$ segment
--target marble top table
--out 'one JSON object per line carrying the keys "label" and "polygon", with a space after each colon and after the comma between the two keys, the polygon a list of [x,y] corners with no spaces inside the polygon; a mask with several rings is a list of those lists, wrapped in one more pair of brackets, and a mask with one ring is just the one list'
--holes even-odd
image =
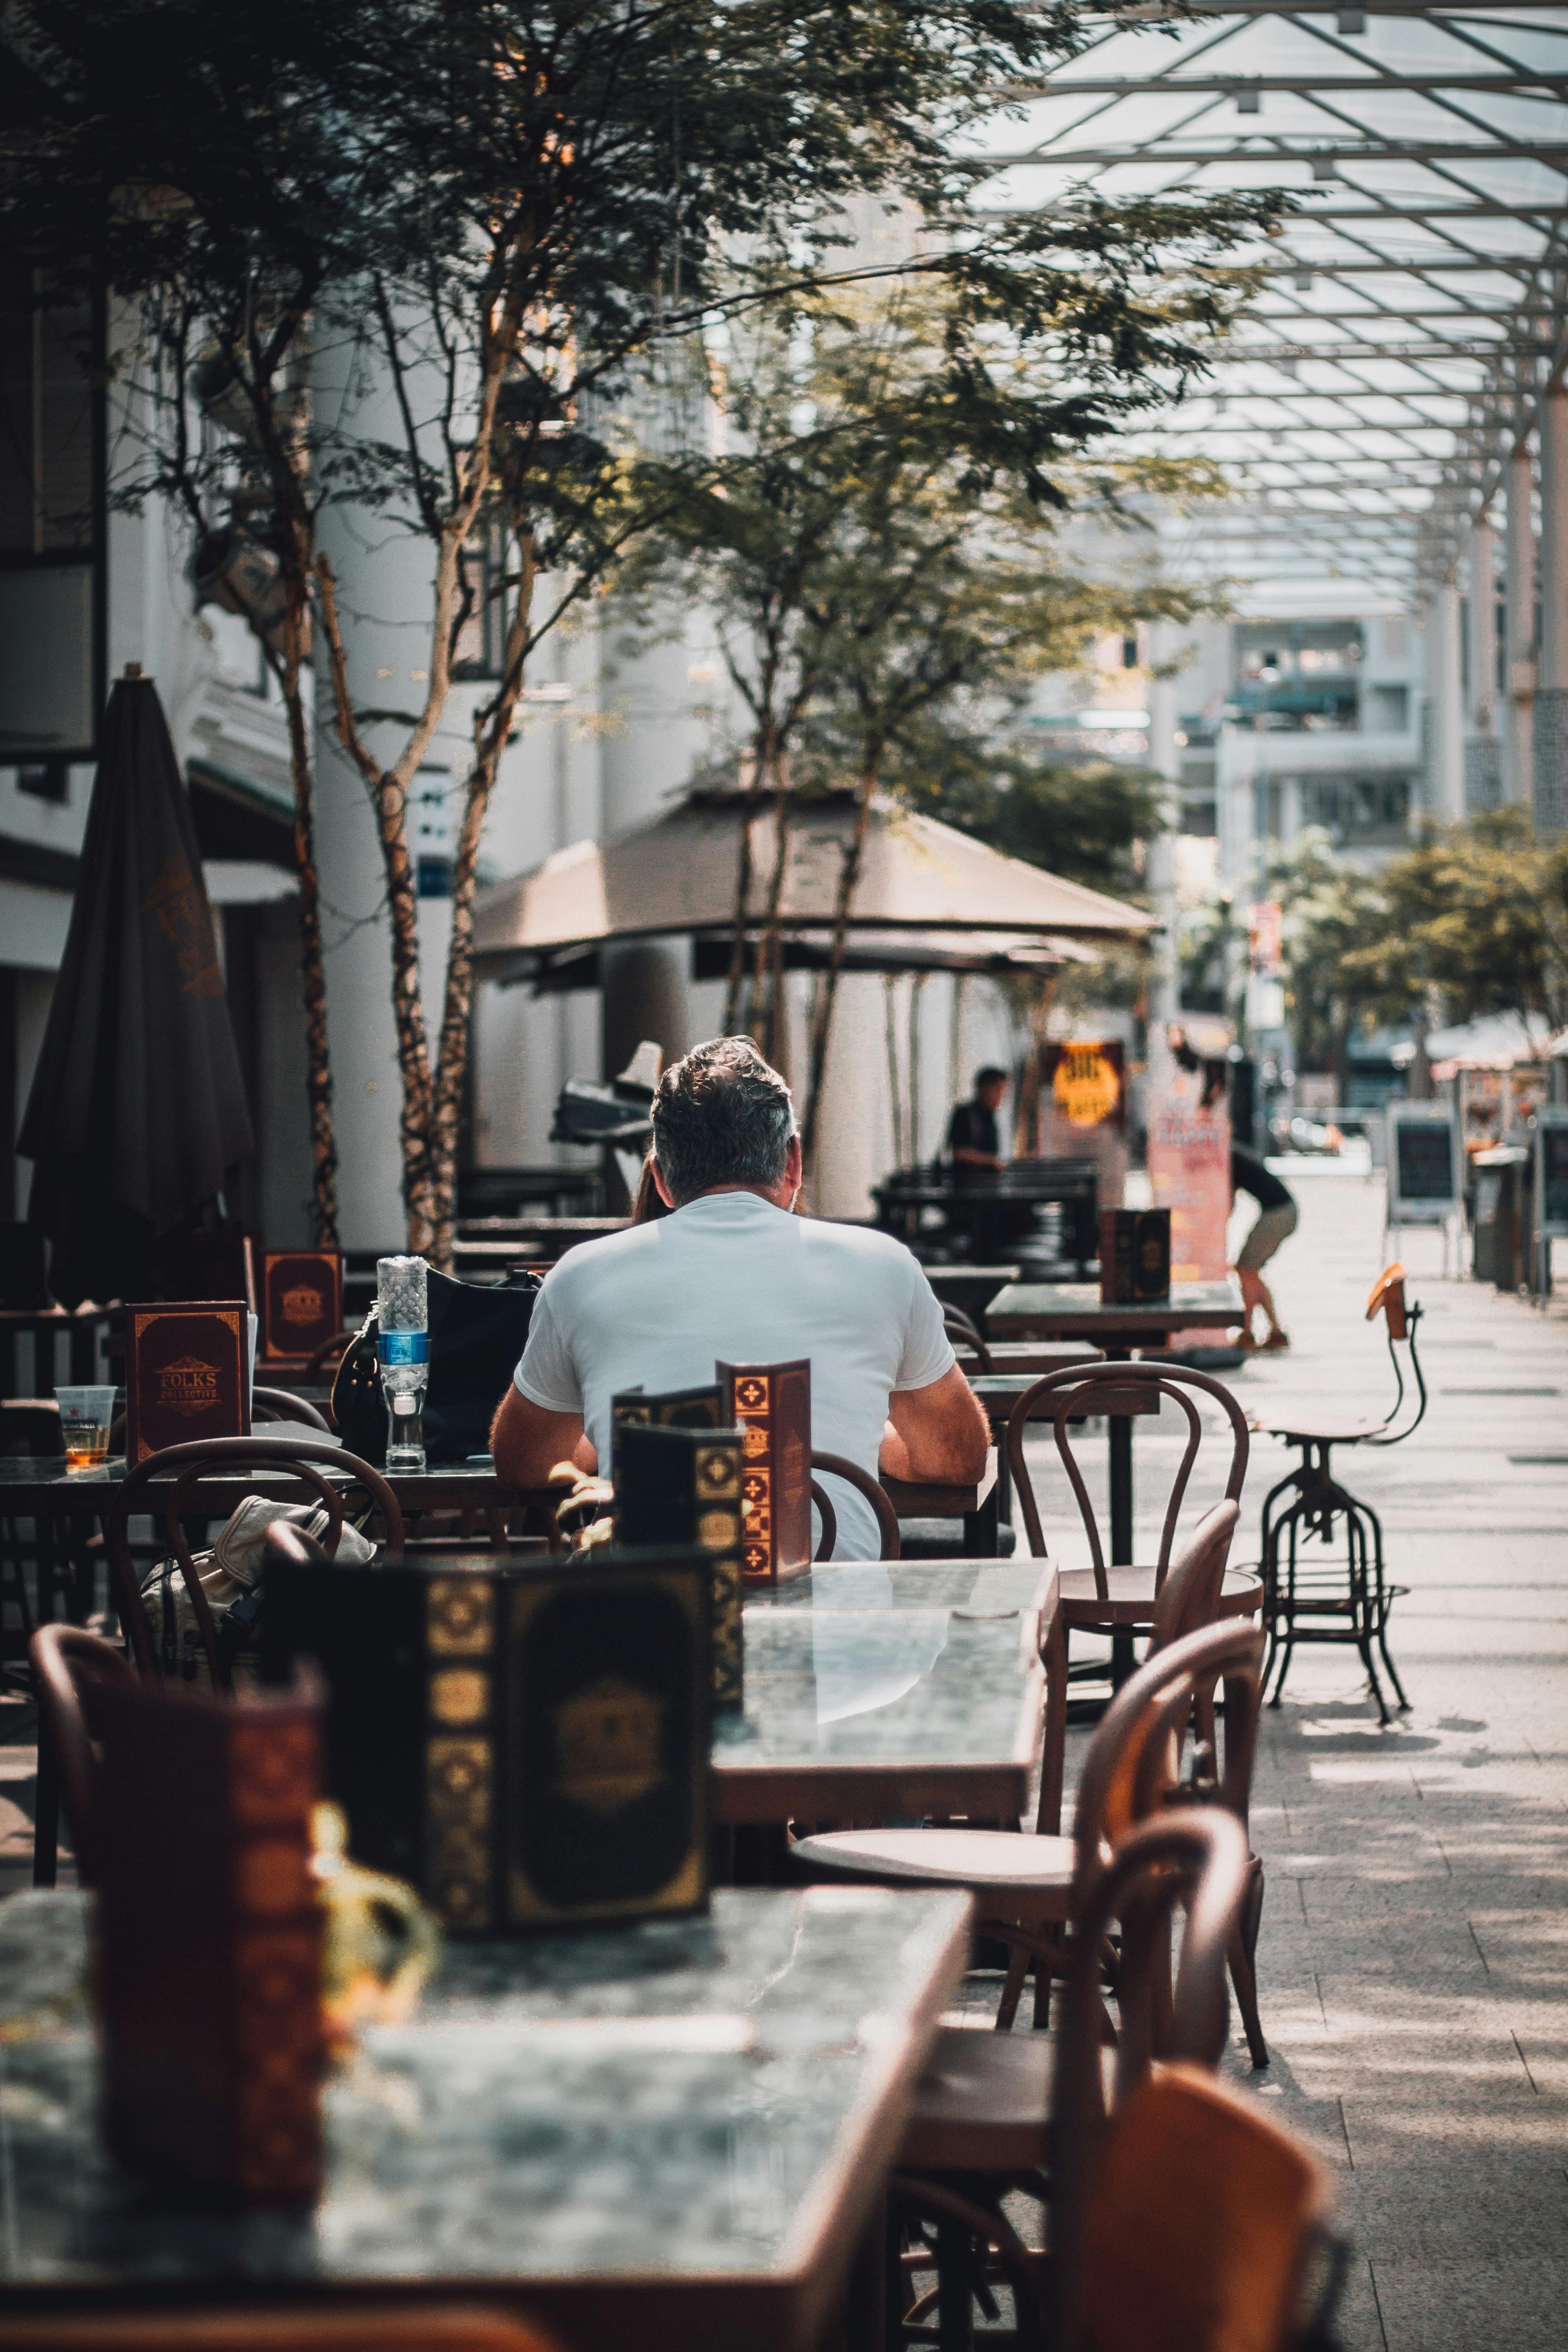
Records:
{"label": "marble top table", "polygon": [[[0,1513],[27,1515],[43,1509],[92,1517],[106,1513],[128,1469],[124,1456],[112,1456],[91,1469],[68,1470],[63,1454],[39,1457],[0,1455]],[[553,1510],[562,1498],[559,1488],[518,1489],[500,1483],[489,1456],[430,1465],[421,1472],[384,1474],[406,1511],[483,1510],[528,1505]],[[994,1463],[975,1484],[933,1484],[883,1478],[884,1486],[902,1516],[960,1517],[981,1508],[994,1482]],[[201,1502],[216,1517],[248,1493],[291,1486],[288,1472],[262,1467],[226,1470],[217,1465],[202,1477]],[[300,1437],[331,1444],[331,1435],[303,1424],[258,1423],[251,1433],[258,1443]]]}
{"label": "marble top table", "polygon": [[712,1754],[714,1818],[726,1824],[886,1821],[945,1813],[1015,1824],[1025,1809],[1041,1740],[1045,1683],[1042,1653],[1057,1608],[1058,1572],[1046,1562],[959,1560],[916,1563],[837,1563],[745,1603],[745,1711],[715,1720]]}
{"label": "marble top table", "polygon": [[1004,1339],[1080,1339],[1089,1340],[1113,1356],[1128,1353],[1132,1348],[1163,1346],[1173,1331],[1200,1328],[1223,1329],[1241,1325],[1244,1310],[1238,1284],[1228,1278],[1219,1281],[1173,1284],[1168,1299],[1132,1305],[1110,1305],[1101,1300],[1097,1284],[1009,1284],[993,1298],[986,1315],[987,1334]]}
{"label": "marble top table", "polygon": [[809,2352],[833,2310],[897,2142],[928,2045],[966,1962],[970,1905],[963,1895],[826,1888],[715,1894],[710,1917],[525,1942],[451,1947],[412,2024],[366,2029],[353,2064],[327,2086],[327,2189],[310,2213],[229,2215],[161,2203],[104,2156],[95,2126],[94,2049],[80,1990],[86,1959],[86,1898],[68,1894],[16,1895],[0,1906],[0,2300],[7,2308],[298,2298],[461,2297],[537,2319],[572,2347],[684,2352],[694,2342],[745,2342],[749,2352]]}

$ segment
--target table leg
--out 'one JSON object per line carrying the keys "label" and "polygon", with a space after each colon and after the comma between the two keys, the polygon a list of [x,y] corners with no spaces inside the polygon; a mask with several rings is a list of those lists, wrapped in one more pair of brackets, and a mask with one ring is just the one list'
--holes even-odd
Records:
{"label": "table leg", "polygon": [[[1110,1559],[1112,1565],[1131,1565],[1133,1557],[1132,1417],[1114,1413],[1108,1417]],[[1113,1633],[1111,1675],[1113,1688],[1120,1689],[1134,1670],[1133,1637],[1131,1630],[1119,1629]]]}
{"label": "table leg", "polygon": [[963,1558],[994,1558],[998,1556],[998,1486],[994,1483],[991,1491],[975,1512],[965,1515],[963,1521]]}

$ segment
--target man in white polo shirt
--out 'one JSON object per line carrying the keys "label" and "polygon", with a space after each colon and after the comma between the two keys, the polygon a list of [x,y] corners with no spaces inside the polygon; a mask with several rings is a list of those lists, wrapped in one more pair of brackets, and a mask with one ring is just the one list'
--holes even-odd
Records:
{"label": "man in white polo shirt", "polygon": [[[608,1459],[611,1398],[637,1386],[655,1392],[712,1381],[715,1362],[812,1361],[813,1446],[912,1481],[973,1483],[984,1473],[988,1423],[953,1357],[936,1299],[917,1260],[889,1235],[794,1215],[802,1154],[786,1084],[744,1038],[723,1038],[698,1047],[662,1076],[653,1108],[654,1181],[671,1214],[573,1250],[550,1272],[535,1304],[525,1352],[496,1417],[491,1440],[498,1473],[506,1484],[534,1487],[564,1458],[591,1473]],[[874,1513],[843,1481],[828,1481],[839,1527],[836,1557],[876,1559],[879,1550]]]}

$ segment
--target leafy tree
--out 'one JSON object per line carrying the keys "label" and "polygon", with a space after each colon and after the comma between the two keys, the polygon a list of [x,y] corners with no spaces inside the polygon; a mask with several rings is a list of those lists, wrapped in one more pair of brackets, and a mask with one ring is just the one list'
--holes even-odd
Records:
{"label": "leafy tree", "polygon": [[1554,1029],[1568,1023],[1568,845],[1538,843],[1525,812],[1510,808],[1475,817],[1465,824],[1431,831],[1414,849],[1390,862],[1377,878],[1374,918],[1359,940],[1346,945],[1340,965],[1345,984],[1369,1011],[1384,1019],[1400,1019],[1435,996],[1450,1020],[1462,1021],[1499,1013],[1542,1017]]}
{"label": "leafy tree", "polygon": [[1038,753],[1016,730],[1016,713],[1005,712],[994,722],[938,713],[897,745],[887,782],[901,799],[1006,855],[1089,887],[1124,898],[1142,893],[1141,849],[1162,823],[1163,785],[1152,771],[1100,759],[1065,761]]}
{"label": "leafy tree", "polygon": [[[440,1258],[447,1251],[472,982],[469,949],[479,840],[531,653],[546,628],[594,592],[641,522],[604,417],[645,375],[657,405],[670,406],[670,373],[647,363],[712,309],[715,254],[748,251],[820,273],[843,231],[838,205],[859,191],[887,191],[934,220],[957,203],[974,169],[952,160],[943,131],[1068,45],[1073,15],[981,0],[340,0],[324,10],[285,0],[264,13],[131,0],[21,0],[5,22],[12,56],[42,93],[38,131],[8,159],[5,218],[37,260],[63,267],[83,255],[138,310],[143,455],[121,496],[165,489],[184,506],[214,582],[261,635],[291,709],[317,1140],[318,1226],[331,1227],[330,1100],[310,835],[310,778],[301,673],[313,642],[330,679],[334,726],[374,803],[386,876],[410,1242]],[[411,711],[357,709],[349,685],[337,584],[317,542],[322,505],[341,499],[426,540],[431,551],[431,648],[423,697]],[[454,861],[451,940],[438,1054],[424,1026],[407,797],[450,695],[456,649],[482,594],[500,600],[501,677],[477,718]],[[312,358],[335,344],[349,391],[330,416],[305,396]],[[390,378],[398,427],[379,439],[365,430],[365,396]],[[510,548],[504,578],[482,589],[473,550],[499,530]]]}
{"label": "leafy tree", "polygon": [[311,585],[319,509],[331,489],[332,469],[310,399],[311,335],[331,289],[391,258],[387,150],[374,123],[349,141],[330,101],[389,30],[389,9],[353,0],[328,11],[282,0],[262,11],[167,7],[137,0],[26,0],[5,12],[4,63],[25,97],[0,173],[0,221],[16,248],[55,287],[84,279],[114,291],[112,366],[121,396],[110,496],[123,509],[164,498],[187,522],[197,592],[245,617],[282,693],[290,744],[316,1240],[337,1239],[336,1165],[316,857],[310,713]]}

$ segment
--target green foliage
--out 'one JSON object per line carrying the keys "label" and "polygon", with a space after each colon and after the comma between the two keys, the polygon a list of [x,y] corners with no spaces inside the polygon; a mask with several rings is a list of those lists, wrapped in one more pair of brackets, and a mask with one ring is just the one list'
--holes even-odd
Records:
{"label": "green foliage", "polygon": [[896,746],[886,780],[901,799],[1005,854],[1108,894],[1132,898],[1142,891],[1141,848],[1160,824],[1161,784],[1152,771],[1096,760],[1069,762],[1042,758],[1006,724],[962,723],[935,712]]}
{"label": "green foliage", "polygon": [[1349,1033],[1379,1023],[1402,1024],[1419,1014],[1434,1025],[1503,1013],[1541,1015],[1555,1027],[1568,1021],[1568,846],[1538,843],[1526,813],[1507,808],[1427,834],[1373,876],[1341,865],[1322,835],[1312,833],[1270,870],[1268,886],[1284,908],[1287,1003],[1299,1063],[1310,1068],[1335,1061]]}
{"label": "green foliage", "polygon": [[1378,877],[1375,922],[1367,934],[1346,947],[1340,966],[1347,993],[1384,1018],[1395,1018],[1435,996],[1450,1022],[1501,1013],[1541,1015],[1555,1027],[1568,1021],[1568,844],[1541,845],[1523,810],[1504,809],[1429,833],[1414,849],[1391,862]]}

